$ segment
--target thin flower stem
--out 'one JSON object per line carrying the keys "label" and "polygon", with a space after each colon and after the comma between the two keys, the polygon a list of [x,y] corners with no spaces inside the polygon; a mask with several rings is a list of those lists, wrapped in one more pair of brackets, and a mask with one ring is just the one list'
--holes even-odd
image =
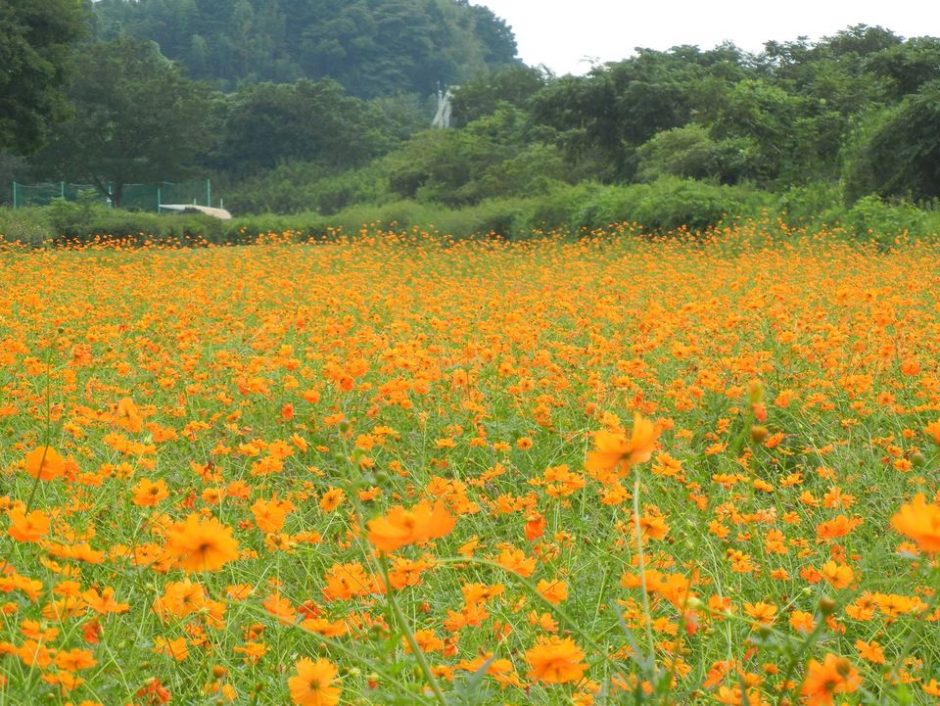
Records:
{"label": "thin flower stem", "polygon": [[[305,634],[313,637],[328,648],[336,650],[357,663],[366,663],[369,669],[383,678],[387,683],[395,685],[404,694],[422,704],[430,703],[425,698],[417,696],[389,673],[374,663],[365,661],[361,654],[347,648],[338,641],[330,639],[297,623],[293,623],[288,626],[299,630]],[[270,614],[262,608],[246,602],[228,600],[227,604],[237,606],[259,614],[270,619]]]}
{"label": "thin flower stem", "polygon": [[629,676],[629,672],[611,661],[606,649],[601,646],[596,640],[589,635],[559,606],[552,603],[539,593],[534,585],[518,574],[508,571],[502,566],[494,561],[473,557],[451,557],[449,558],[439,558],[434,561],[438,564],[446,566],[451,565],[471,564],[491,567],[508,573],[532,596],[540,601],[553,613],[575,634],[588,646],[597,652],[604,654],[604,659],[616,669],[622,676]]}
{"label": "thin flower stem", "polygon": [[[890,674],[896,675],[904,659],[913,645],[927,621],[923,619],[915,621],[914,626],[907,638],[902,649],[891,668]],[[931,613],[940,603],[940,556],[928,576],[928,584],[934,588],[929,604],[922,614],[925,617]]]}
{"label": "thin flower stem", "polygon": [[400,628],[403,632],[436,699],[443,706],[447,706],[447,701],[437,681],[432,672],[424,654],[417,642],[394,596],[394,589],[390,582],[386,557],[383,555],[378,558],[386,588],[386,598],[392,609]]}
{"label": "thin flower stem", "polygon": [[[783,673],[783,677],[780,683],[785,686],[795,670],[802,657],[807,651],[816,641],[826,626],[825,617],[821,615],[819,622],[815,625],[813,630],[794,652]],[[786,697],[792,690],[783,689],[780,694],[777,701],[777,706],[782,706]]]}
{"label": "thin flower stem", "polygon": [[647,584],[645,574],[645,556],[642,544],[642,533],[640,521],[640,478],[637,473],[634,484],[633,504],[634,508],[634,521],[639,564],[639,570],[646,631],[650,656],[650,663],[655,670],[655,644],[651,622],[651,612],[647,590]]}

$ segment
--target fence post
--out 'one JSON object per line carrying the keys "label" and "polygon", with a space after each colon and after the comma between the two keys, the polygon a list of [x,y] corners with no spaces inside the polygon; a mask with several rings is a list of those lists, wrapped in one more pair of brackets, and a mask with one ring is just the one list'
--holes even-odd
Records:
{"label": "fence post", "polygon": [[17,183],[15,180],[12,182],[13,198],[13,207],[14,209],[18,208],[17,191]]}
{"label": "fence post", "polygon": [[206,206],[211,208],[211,179],[206,179],[206,185],[207,201]]}
{"label": "fence post", "polygon": [[158,184],[156,193],[157,197],[157,213],[160,213],[161,206],[162,200],[162,188],[160,184]]}
{"label": "fence post", "polygon": [[60,181],[60,198],[65,199],[65,183],[64,181]]}

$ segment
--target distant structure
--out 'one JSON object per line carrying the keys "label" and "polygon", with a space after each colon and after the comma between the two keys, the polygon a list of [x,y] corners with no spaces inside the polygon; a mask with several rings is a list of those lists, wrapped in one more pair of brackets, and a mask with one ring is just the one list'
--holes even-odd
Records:
{"label": "distant structure", "polygon": [[431,125],[434,128],[438,128],[445,129],[450,127],[452,112],[452,104],[453,94],[450,88],[445,91],[439,90],[437,91],[438,104],[437,111]]}

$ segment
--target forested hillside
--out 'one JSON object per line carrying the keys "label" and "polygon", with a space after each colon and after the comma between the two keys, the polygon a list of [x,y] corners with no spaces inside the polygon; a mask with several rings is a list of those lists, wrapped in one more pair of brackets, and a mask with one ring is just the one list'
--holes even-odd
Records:
{"label": "forested hillside", "polygon": [[291,82],[301,79],[333,78],[351,94],[363,97],[415,92],[427,95],[440,84],[460,83],[486,70],[518,63],[514,37],[507,25],[484,6],[472,6],[464,0],[237,0],[228,3],[213,0],[101,0],[96,5],[96,28],[99,39],[107,40],[122,35],[157,41],[166,57],[182,62],[193,79],[208,80],[225,90],[260,81]]}
{"label": "forested hillside", "polygon": [[[222,3],[199,0],[104,0],[88,6],[88,31],[76,48],[63,90],[72,118],[45,130],[45,148],[24,139],[0,153],[0,180],[94,183],[114,200],[125,184],[209,177],[235,213],[314,213],[329,217],[345,209],[410,202],[409,208],[464,209],[501,199],[499,223],[519,221],[515,200],[543,200],[547,210],[536,221],[589,224],[636,218],[659,227],[708,225],[728,213],[766,206],[793,220],[809,215],[834,223],[856,208],[866,217],[884,207],[918,210],[933,209],[940,194],[940,38],[900,36],[886,28],[854,25],[820,40],[768,41],[760,53],[750,54],[729,43],[715,47],[678,46],[666,51],[624,47],[624,60],[596,66],[585,76],[558,76],[518,61],[513,31],[487,9],[461,0],[238,0]],[[452,128],[430,129],[438,89],[454,89]]]}

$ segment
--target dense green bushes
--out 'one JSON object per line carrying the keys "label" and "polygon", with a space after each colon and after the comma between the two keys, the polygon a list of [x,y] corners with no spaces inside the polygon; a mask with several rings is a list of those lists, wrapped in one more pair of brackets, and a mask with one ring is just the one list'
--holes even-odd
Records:
{"label": "dense green bushes", "polygon": [[610,223],[622,221],[633,221],[654,232],[667,232],[683,227],[697,231],[736,217],[755,217],[773,204],[773,196],[767,193],[736,186],[721,186],[699,181],[666,177],[649,184],[605,187],[582,205],[577,214],[576,225],[591,228],[602,227]]}
{"label": "dense green bushes", "polygon": [[460,238],[495,233],[508,238],[524,238],[535,232],[554,230],[572,235],[606,227],[613,223],[631,222],[646,232],[663,233],[685,228],[693,232],[743,219],[762,219],[808,229],[841,227],[850,236],[889,242],[904,231],[917,236],[940,235],[940,210],[933,206],[921,207],[905,202],[885,202],[871,195],[846,208],[837,189],[823,183],[797,187],[778,195],[743,186],[723,186],[705,182],[666,177],[649,184],[613,186],[585,183],[574,186],[555,184],[539,194],[527,197],[486,199],[473,206],[453,208],[411,200],[349,206],[329,215],[312,210],[289,215],[262,214],[221,221],[199,214],[160,215],[107,209],[97,204],[56,202],[51,207],[14,210],[0,208],[0,235],[36,246],[49,239],[86,241],[103,235],[149,240],[174,237],[185,242],[248,243],[262,236],[290,231],[297,239],[357,233],[364,227],[418,228],[441,232]]}
{"label": "dense green bushes", "polygon": [[312,162],[286,162],[269,171],[243,181],[227,191],[225,202],[232,211],[240,213],[268,213],[291,214],[307,212],[313,210],[329,216],[353,204],[380,201],[383,194],[387,191],[383,175],[373,166],[338,173],[324,165]]}
{"label": "dense green bushes", "polygon": [[86,241],[105,235],[120,238],[131,237],[141,241],[174,238],[184,241],[207,241],[217,243],[225,242],[228,235],[222,221],[199,213],[188,213],[168,215],[112,209],[85,201],[76,203],[57,201],[48,207],[19,209],[0,208],[0,233],[7,242],[18,241],[35,247],[45,242]]}

